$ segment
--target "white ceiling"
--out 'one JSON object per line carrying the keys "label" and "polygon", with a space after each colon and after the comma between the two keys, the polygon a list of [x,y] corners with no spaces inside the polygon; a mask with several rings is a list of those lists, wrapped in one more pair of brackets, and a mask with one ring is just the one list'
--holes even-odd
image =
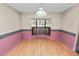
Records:
{"label": "white ceiling", "polygon": [[37,11],[39,7],[43,7],[46,12],[62,12],[76,5],[76,3],[41,3],[43,4],[37,3],[8,3],[9,6],[23,13],[26,12],[36,12]]}

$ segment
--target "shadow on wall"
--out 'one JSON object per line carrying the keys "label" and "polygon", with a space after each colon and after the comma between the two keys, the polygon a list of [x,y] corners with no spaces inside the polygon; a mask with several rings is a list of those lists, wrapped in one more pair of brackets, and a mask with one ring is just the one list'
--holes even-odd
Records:
{"label": "shadow on wall", "polygon": [[76,52],[78,52],[79,54],[79,33],[78,36],[76,48]]}

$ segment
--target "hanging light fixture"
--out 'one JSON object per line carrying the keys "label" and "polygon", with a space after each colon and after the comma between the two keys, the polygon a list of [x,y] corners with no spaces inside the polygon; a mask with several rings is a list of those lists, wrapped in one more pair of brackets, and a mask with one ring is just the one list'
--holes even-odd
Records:
{"label": "hanging light fixture", "polygon": [[46,15],[46,13],[43,8],[39,8],[39,9],[36,13],[36,17],[45,17]]}

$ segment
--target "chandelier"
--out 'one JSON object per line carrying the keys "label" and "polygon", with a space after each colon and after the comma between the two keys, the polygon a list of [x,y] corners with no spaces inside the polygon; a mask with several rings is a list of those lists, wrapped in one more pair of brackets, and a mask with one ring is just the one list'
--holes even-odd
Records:
{"label": "chandelier", "polygon": [[39,8],[37,12],[36,13],[36,17],[45,17],[46,15],[46,13],[43,8]]}

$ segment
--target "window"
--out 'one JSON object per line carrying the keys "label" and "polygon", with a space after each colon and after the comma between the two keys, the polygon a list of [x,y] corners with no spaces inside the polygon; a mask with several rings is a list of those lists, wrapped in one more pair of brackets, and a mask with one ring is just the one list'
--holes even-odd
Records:
{"label": "window", "polygon": [[50,26],[47,25],[51,23],[48,22],[51,21],[49,19],[41,18],[34,18],[32,21],[32,33],[33,35],[40,34],[50,35]]}

